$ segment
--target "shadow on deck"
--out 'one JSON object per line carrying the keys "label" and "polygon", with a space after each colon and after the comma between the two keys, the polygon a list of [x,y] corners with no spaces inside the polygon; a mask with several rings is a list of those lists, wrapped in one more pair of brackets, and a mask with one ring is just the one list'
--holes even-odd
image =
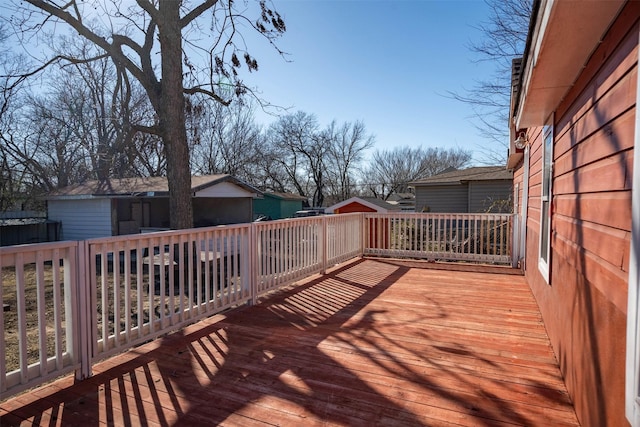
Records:
{"label": "shadow on deck", "polygon": [[94,377],[76,384],[68,377],[0,404],[0,425],[244,425],[378,425],[435,426],[444,425],[495,426],[506,425],[547,426],[578,425],[533,297],[522,276],[493,273],[422,268],[423,263],[368,259],[359,260],[275,294],[252,307],[242,307],[211,318],[96,365]]}

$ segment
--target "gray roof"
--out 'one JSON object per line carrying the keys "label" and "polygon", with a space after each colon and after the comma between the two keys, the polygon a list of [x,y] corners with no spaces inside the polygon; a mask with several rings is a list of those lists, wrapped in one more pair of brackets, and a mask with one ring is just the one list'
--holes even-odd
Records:
{"label": "gray roof", "polygon": [[301,201],[308,201],[307,197],[306,197],[291,193],[273,192],[264,192],[264,194],[272,197],[284,200]]}
{"label": "gray roof", "polygon": [[374,197],[359,197],[359,198],[382,208],[393,211],[398,210],[399,210],[399,207],[384,200]]}
{"label": "gray roof", "polygon": [[459,184],[471,181],[487,181],[504,180],[511,181],[513,178],[513,172],[507,169],[503,166],[490,166],[486,167],[475,167],[459,170],[448,171],[426,178],[409,183],[414,186],[439,185],[444,185]]}
{"label": "gray roof", "polygon": [[[48,199],[65,198],[78,198],[90,196],[97,197],[152,196],[168,196],[168,181],[166,177],[138,177],[134,178],[110,179],[103,181],[94,180],[72,185],[56,190],[49,194]],[[247,190],[258,194],[262,194],[259,190],[227,174],[191,176],[191,191],[196,192],[219,183],[226,182],[230,182],[240,186]]]}
{"label": "gray roof", "polygon": [[415,199],[415,195],[412,193],[392,193],[387,199],[387,201],[391,201],[395,202],[400,201],[412,201]]}

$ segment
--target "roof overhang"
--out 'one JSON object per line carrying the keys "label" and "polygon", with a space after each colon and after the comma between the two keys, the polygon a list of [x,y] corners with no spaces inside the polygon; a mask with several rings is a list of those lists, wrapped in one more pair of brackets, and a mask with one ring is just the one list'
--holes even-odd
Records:
{"label": "roof overhang", "polygon": [[609,0],[605,1],[589,0],[541,0],[536,21],[531,28],[530,43],[526,56],[520,93],[520,98],[514,117],[515,129],[523,129],[536,126],[542,126],[554,111],[575,82],[581,71],[624,4],[625,0]]}

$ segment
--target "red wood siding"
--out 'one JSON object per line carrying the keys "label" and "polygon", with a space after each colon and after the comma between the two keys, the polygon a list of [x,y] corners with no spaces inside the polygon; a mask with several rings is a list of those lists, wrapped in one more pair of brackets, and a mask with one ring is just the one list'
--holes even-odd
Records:
{"label": "red wood siding", "polygon": [[[529,129],[530,147],[530,180],[527,231],[526,277],[538,302],[554,349],[582,426],[628,426],[624,413],[625,356],[627,288],[631,221],[631,191],[636,99],[639,2],[630,2],[593,55],[574,86],[556,111],[554,127],[554,156],[550,284],[546,283],[538,269],[542,151],[542,129]],[[514,183],[523,182],[523,168],[514,173]]]}
{"label": "red wood siding", "polygon": [[346,205],[335,210],[336,215],[337,214],[352,213],[361,212],[376,212],[376,210],[356,202],[353,202]]}

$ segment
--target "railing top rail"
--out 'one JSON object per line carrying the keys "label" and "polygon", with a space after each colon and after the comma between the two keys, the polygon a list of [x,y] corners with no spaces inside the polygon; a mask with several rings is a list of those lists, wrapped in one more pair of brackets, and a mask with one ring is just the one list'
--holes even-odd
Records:
{"label": "railing top rail", "polygon": [[399,217],[416,218],[414,217],[427,218],[443,217],[460,218],[464,217],[473,218],[508,218],[516,215],[512,213],[436,213],[430,212],[426,213],[418,212],[394,212],[392,213],[365,213],[365,217]]}
{"label": "railing top rail", "polygon": [[0,255],[5,254],[25,253],[29,253],[37,251],[43,251],[59,249],[66,249],[78,246],[78,241],[59,241],[57,242],[52,242],[32,244],[28,244],[8,246],[0,247]]}
{"label": "railing top rail", "polygon": [[107,243],[115,243],[124,241],[139,240],[145,240],[164,237],[182,236],[186,234],[193,235],[206,232],[227,230],[231,231],[247,229],[251,227],[252,223],[242,223],[244,224],[221,225],[217,226],[194,228],[186,230],[176,230],[156,231],[147,233],[131,234],[116,236],[96,238],[86,240],[88,245]]}
{"label": "railing top rail", "polygon": [[474,213],[466,212],[389,212],[385,213],[375,212],[365,212],[365,217],[379,216],[382,217],[386,216],[391,217],[417,217],[415,216],[424,217],[441,217],[445,216],[456,217],[463,217],[463,216],[484,218],[482,217],[509,217],[516,214],[510,212],[498,213],[494,213],[472,212]]}

